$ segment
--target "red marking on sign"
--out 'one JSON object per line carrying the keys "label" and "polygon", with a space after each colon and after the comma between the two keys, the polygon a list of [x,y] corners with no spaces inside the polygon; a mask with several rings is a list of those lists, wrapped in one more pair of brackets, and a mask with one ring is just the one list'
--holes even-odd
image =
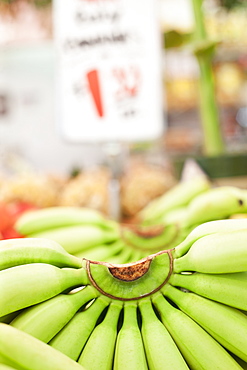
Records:
{"label": "red marking on sign", "polygon": [[89,84],[89,88],[93,98],[97,112],[100,117],[104,117],[102,116],[104,115],[102,102],[102,97],[100,89],[100,83],[99,79],[98,72],[97,70],[92,70],[88,72],[86,76]]}
{"label": "red marking on sign", "polygon": [[116,95],[118,99],[122,99],[128,97],[133,97],[138,95],[140,84],[140,72],[137,67],[131,66],[127,68],[116,68],[113,70],[113,74],[118,84],[118,88],[116,92]]}

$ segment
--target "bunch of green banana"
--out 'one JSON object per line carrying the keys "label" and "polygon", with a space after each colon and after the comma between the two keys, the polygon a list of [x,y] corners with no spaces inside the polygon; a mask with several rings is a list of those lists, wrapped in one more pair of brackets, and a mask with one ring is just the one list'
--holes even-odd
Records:
{"label": "bunch of green banana", "polygon": [[189,181],[181,182],[161,197],[156,199],[140,212],[139,217],[140,226],[132,227],[121,227],[121,236],[125,243],[132,248],[140,251],[142,257],[148,254],[156,252],[160,250],[171,249],[175,247],[180,243],[198,226],[206,222],[217,220],[222,220],[230,218],[234,214],[240,214],[245,215],[247,211],[247,190],[229,186],[213,188],[209,186],[207,179],[202,177]]}
{"label": "bunch of green banana", "polygon": [[80,258],[88,258],[93,260],[117,263],[131,263],[158,251],[173,248],[183,241],[192,230],[199,225],[208,221],[228,218],[235,214],[245,214],[247,210],[247,190],[240,189],[233,187],[224,187],[212,188],[210,183],[204,175],[191,180],[183,181],[145,207],[138,216],[139,224],[135,225],[118,223],[105,217],[98,211],[80,207],[53,207],[26,212],[18,219],[15,225],[16,230],[26,238],[44,238],[52,240],[58,243],[69,253]]}
{"label": "bunch of green banana", "polygon": [[168,191],[163,195],[150,202],[143,210],[139,212],[138,218],[142,224],[169,224],[177,220],[180,223],[187,227],[200,224],[209,221],[228,218],[232,215],[236,214],[238,215],[247,213],[247,190],[232,186],[223,186],[213,187],[207,179],[208,178],[202,176],[186,181],[182,181]]}
{"label": "bunch of green banana", "polygon": [[172,211],[178,211],[178,213],[188,206],[191,201],[199,195],[205,193],[211,189],[211,184],[206,176],[199,176],[190,180],[188,180],[179,182],[178,184],[174,186],[163,195],[157,198],[152,201],[145,207],[141,210],[137,216],[142,223],[149,224],[157,224],[162,223],[164,217],[169,215]]}
{"label": "bunch of green banana", "polygon": [[105,218],[100,212],[89,209],[77,207],[51,207],[49,208],[29,211],[22,215],[17,221],[15,225],[16,230],[27,239],[49,239],[61,245],[68,253],[80,258],[87,258],[99,261],[107,261],[117,263],[127,263],[135,261],[146,256],[151,253],[165,249],[170,249],[181,241],[181,236],[178,232],[176,224],[172,224],[166,227],[156,227],[133,226],[119,223]]}
{"label": "bunch of green banana", "polygon": [[34,238],[44,238],[52,240],[58,243],[68,252],[74,255],[95,247],[102,245],[106,245],[115,241],[119,238],[119,224],[106,218],[98,211],[87,208],[79,207],[60,207],[58,206],[41,209],[28,211],[19,217],[14,226],[19,233],[25,237]]}
{"label": "bunch of green banana", "polygon": [[[4,335],[1,331],[6,332],[5,345],[0,348],[0,363],[18,369],[42,370],[42,365],[38,366],[31,348],[31,337],[35,342],[35,348],[41,345],[53,351],[46,350],[46,361],[59,361],[55,353],[60,353],[78,367],[90,370],[123,370],[127,368],[156,370],[171,369],[237,370],[247,368],[247,219],[227,219],[208,222],[197,227],[177,247],[157,252],[135,262],[123,264],[96,261],[85,258],[79,259],[82,265],[64,266],[60,267],[46,261],[35,260],[35,250],[39,260],[41,244],[33,245],[32,259],[21,261],[21,252],[15,266],[7,267],[0,272],[0,294],[1,298],[0,325],[0,345]],[[7,336],[7,329],[12,333],[17,333],[18,340],[12,341],[11,336]],[[21,248],[25,257],[25,244]],[[22,352],[24,359],[19,358]],[[49,249],[45,239],[45,247]],[[50,369],[43,365],[43,369]]]}
{"label": "bunch of green banana", "polygon": [[162,225],[166,228],[176,227],[177,231],[177,235],[174,246],[170,244],[169,248],[175,246],[185,238],[194,228],[203,223],[210,221],[230,218],[234,215],[238,215],[238,219],[242,213],[243,217],[247,212],[247,190],[238,188],[233,186],[228,186],[212,187],[206,178],[202,177],[198,177],[189,181],[185,181],[180,183],[160,197],[156,199],[145,207],[139,214],[139,222],[144,225]]}

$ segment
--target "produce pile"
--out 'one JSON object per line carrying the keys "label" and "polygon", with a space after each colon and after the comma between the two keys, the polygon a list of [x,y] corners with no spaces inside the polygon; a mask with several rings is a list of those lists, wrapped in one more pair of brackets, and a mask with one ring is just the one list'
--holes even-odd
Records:
{"label": "produce pile", "polygon": [[66,251],[78,257],[83,257],[99,261],[106,261],[112,263],[130,263],[162,250],[172,249],[185,239],[194,228],[203,223],[214,220],[225,219],[239,215],[243,216],[247,214],[247,190],[231,186],[212,187],[206,177],[198,177],[191,180],[181,182],[161,196],[152,201],[138,214],[133,223],[119,223],[111,220],[97,210],[80,207],[51,207],[33,210],[24,213],[15,221],[14,229],[18,236],[36,238],[45,238],[53,240],[60,244]]}
{"label": "produce pile", "polygon": [[176,369],[235,370],[247,367],[247,218],[210,221],[199,225],[176,247],[160,251],[135,262],[127,264],[116,264],[77,257],[69,253],[58,243],[49,239],[39,238],[17,238],[0,241],[0,294],[1,298],[0,317],[0,369],[36,370],[109,369],[151,369],[155,370]]}
{"label": "produce pile", "polygon": [[[37,208],[43,208],[55,206],[73,206],[86,207],[91,209],[95,209],[106,215],[109,215],[109,186],[112,175],[110,170],[105,166],[98,166],[94,168],[74,170],[70,175],[64,175],[41,173],[30,169],[23,171],[22,167],[26,168],[29,165],[25,163],[18,164],[19,158],[17,158],[15,167],[7,168],[12,175],[5,175],[0,173],[0,204],[15,205],[22,203],[30,205]],[[119,179],[121,211],[123,216],[128,218],[132,217],[152,200],[163,194],[178,182],[168,165],[163,167],[157,165],[146,163],[143,159],[139,159],[135,156],[131,156],[128,165]]]}

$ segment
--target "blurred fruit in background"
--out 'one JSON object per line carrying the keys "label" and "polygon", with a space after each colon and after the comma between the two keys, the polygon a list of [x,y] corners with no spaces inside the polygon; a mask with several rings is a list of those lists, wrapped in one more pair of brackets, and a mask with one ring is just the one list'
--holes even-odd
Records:
{"label": "blurred fruit in background", "polygon": [[33,204],[21,201],[14,201],[16,202],[11,202],[6,204],[1,202],[0,207],[0,239],[9,239],[22,237],[13,227],[16,221],[20,215],[29,210],[38,209]]}
{"label": "blurred fruit in background", "polygon": [[[39,173],[34,170],[26,172],[17,173],[10,175],[2,175],[0,183],[0,204],[2,204],[0,211],[2,215],[1,224],[1,231],[10,225],[19,213],[23,212],[31,208],[43,208],[55,206],[73,206],[86,207],[98,210],[109,216],[109,183],[111,176],[110,169],[106,166],[103,165],[88,169],[78,169],[67,175],[52,175],[44,173]],[[121,210],[123,218],[129,218],[133,217],[152,200],[169,190],[178,181],[173,173],[171,168],[147,162],[143,159],[132,157],[123,174],[119,180],[120,184]]]}

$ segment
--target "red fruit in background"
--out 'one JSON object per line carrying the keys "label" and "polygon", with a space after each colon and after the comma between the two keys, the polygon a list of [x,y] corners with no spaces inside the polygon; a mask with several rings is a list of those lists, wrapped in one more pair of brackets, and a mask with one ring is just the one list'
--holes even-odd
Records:
{"label": "red fruit in background", "polygon": [[20,215],[25,212],[29,210],[37,209],[38,207],[26,202],[19,201],[17,202],[10,203],[6,205],[8,214],[12,221],[13,222],[15,222]]}
{"label": "red fruit in background", "polygon": [[9,215],[9,213],[6,205],[2,204],[0,204],[0,232],[8,227],[12,224],[12,221]]}
{"label": "red fruit in background", "polygon": [[22,238],[23,236],[16,231],[13,227],[8,227],[10,228],[7,228],[1,232],[2,238],[3,239],[9,239],[18,238]]}
{"label": "red fruit in background", "polygon": [[29,203],[18,201],[19,202],[15,202],[7,204],[0,204],[0,239],[8,239],[22,237],[14,228],[14,225],[19,216],[23,214],[24,212],[35,209],[39,208]]}

